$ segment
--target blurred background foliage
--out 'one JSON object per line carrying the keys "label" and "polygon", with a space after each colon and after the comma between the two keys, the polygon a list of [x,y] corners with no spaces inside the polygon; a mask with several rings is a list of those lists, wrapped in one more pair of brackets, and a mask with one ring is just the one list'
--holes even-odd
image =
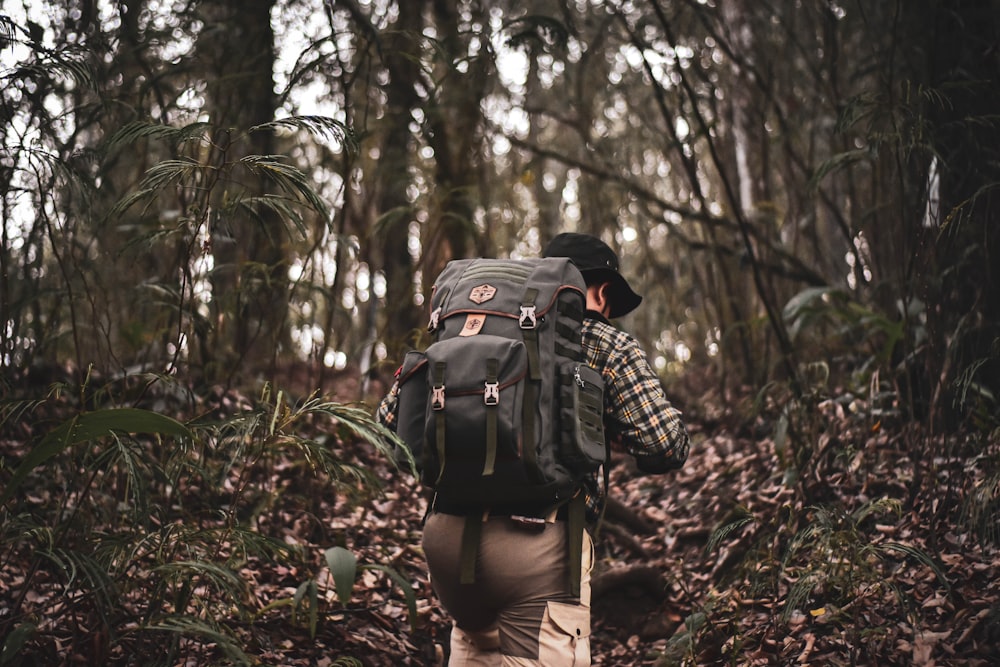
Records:
{"label": "blurred background foliage", "polygon": [[897,414],[948,429],[973,417],[987,429],[996,425],[998,371],[997,236],[993,230],[997,180],[997,15],[992,3],[712,2],[685,0],[628,2],[544,1],[525,12],[518,2],[317,0],[64,2],[46,8],[5,0],[0,20],[3,61],[3,217],[0,358],[9,390],[29,374],[59,368],[79,380],[89,372],[119,378],[148,373],[180,374],[194,386],[247,386],[274,379],[328,390],[334,377],[384,378],[406,347],[418,343],[428,285],[447,259],[477,255],[532,256],[560,230],[597,233],[619,250],[646,305],[624,324],[643,341],[666,381],[684,378],[721,392],[782,381],[796,397],[809,390],[805,366],[825,363],[824,384],[841,392],[890,394]]}

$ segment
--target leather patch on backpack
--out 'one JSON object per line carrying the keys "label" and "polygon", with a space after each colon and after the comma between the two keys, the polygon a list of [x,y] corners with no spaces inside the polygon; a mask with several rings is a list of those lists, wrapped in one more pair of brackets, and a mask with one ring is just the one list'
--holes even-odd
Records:
{"label": "leather patch on backpack", "polygon": [[470,301],[477,304],[481,304],[492,299],[496,295],[497,289],[489,284],[483,284],[473,288],[468,297]]}
{"label": "leather patch on backpack", "polygon": [[469,314],[467,317],[459,336],[466,337],[477,335],[482,329],[486,319],[485,315],[477,314]]}

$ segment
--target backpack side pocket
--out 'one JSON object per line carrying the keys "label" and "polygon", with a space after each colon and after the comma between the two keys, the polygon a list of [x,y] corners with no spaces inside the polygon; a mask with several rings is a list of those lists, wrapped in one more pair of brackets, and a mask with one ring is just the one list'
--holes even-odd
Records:
{"label": "backpack side pocket", "polygon": [[562,456],[565,465],[576,471],[589,472],[597,469],[606,461],[606,449],[603,416],[603,403],[604,385],[603,378],[597,370],[578,362],[567,362],[560,366],[560,416]]}
{"label": "backpack side pocket", "polygon": [[410,449],[419,468],[424,468],[426,464],[423,444],[428,396],[426,355],[419,351],[406,352],[398,381],[398,407],[396,433]]}

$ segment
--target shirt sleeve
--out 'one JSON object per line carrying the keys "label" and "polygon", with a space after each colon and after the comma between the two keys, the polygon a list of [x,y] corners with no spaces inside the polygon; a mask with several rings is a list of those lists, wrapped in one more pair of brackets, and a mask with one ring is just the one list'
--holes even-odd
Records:
{"label": "shirt sleeve", "polygon": [[661,461],[667,469],[680,467],[687,459],[689,448],[689,437],[680,412],[665,398],[659,378],[652,369],[644,352],[633,337],[623,332],[614,330],[613,340],[603,348],[607,356],[603,374],[606,383],[605,422],[611,436],[619,439],[632,456],[650,458]]}
{"label": "shirt sleeve", "polygon": [[394,432],[396,431],[398,411],[398,400],[399,390],[398,381],[395,381],[391,387],[389,392],[380,402],[375,415],[377,422],[385,426]]}

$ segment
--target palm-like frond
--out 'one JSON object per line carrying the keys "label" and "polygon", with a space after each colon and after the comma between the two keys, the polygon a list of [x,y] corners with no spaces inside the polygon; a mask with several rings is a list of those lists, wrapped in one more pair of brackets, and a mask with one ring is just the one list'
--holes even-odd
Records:
{"label": "palm-like frond", "polygon": [[210,168],[187,156],[176,159],[170,159],[159,162],[148,170],[136,190],[122,198],[112,206],[106,217],[110,220],[116,219],[138,202],[149,201],[163,189],[170,185],[184,181],[194,182],[195,176]]}
{"label": "palm-like frond", "polygon": [[820,579],[815,572],[806,572],[794,582],[789,590],[785,603],[782,615],[783,620],[787,621],[794,612],[801,609],[810,597],[812,592]]}
{"label": "palm-like frond", "polygon": [[705,546],[705,552],[708,553],[715,551],[724,540],[730,535],[744,526],[755,521],[755,517],[747,508],[740,506],[734,510],[732,519],[720,525],[713,530]]}
{"label": "palm-like frond", "polygon": [[220,627],[195,617],[184,615],[176,615],[158,619],[139,628],[136,632],[149,633],[171,633],[190,639],[200,640],[208,644],[215,645],[228,659],[237,664],[249,667],[253,663],[240,646],[238,641]]}
{"label": "palm-like frond", "polygon": [[67,548],[58,548],[53,550],[36,552],[38,556],[48,561],[60,575],[66,578],[66,589],[70,591],[77,590],[93,595],[98,599],[100,609],[110,609],[118,596],[118,588],[103,563],[98,562],[91,553]]}
{"label": "palm-like frond", "polygon": [[0,38],[3,42],[3,46],[5,47],[7,43],[14,42],[18,27],[9,15],[0,14]]}
{"label": "palm-like frond", "polygon": [[242,599],[246,592],[246,583],[233,571],[219,563],[206,560],[187,560],[164,563],[151,569],[152,573],[166,580],[180,583],[196,580],[203,584],[210,584],[227,598],[236,599]]}
{"label": "palm-like frond", "polygon": [[302,202],[326,219],[329,215],[328,207],[315,190],[309,178],[298,168],[282,161],[283,157],[272,155],[251,155],[241,159],[240,163],[247,167],[251,172],[265,177],[274,183],[287,195],[293,200]]}
{"label": "palm-like frond", "polygon": [[864,503],[851,514],[851,520],[854,525],[858,526],[870,516],[890,513],[899,516],[902,512],[902,502],[894,498],[883,497],[870,500]]}
{"label": "palm-like frond", "polygon": [[[278,503],[290,492],[275,482],[275,472],[291,469],[352,497],[381,487],[376,470],[343,454],[352,443],[365,441],[387,455],[397,446],[395,435],[373,421],[366,408],[333,402],[314,395],[293,405],[284,392],[266,388],[254,403],[219,422],[206,419],[187,425],[144,410],[114,409],[83,413],[57,427],[39,443],[15,474],[13,490],[22,484],[25,475],[77,443],[89,443],[83,459],[93,474],[81,477],[90,489],[74,516],[86,520],[60,523],[55,531],[28,514],[17,514],[0,526],[0,545],[34,554],[45,570],[65,582],[69,602],[79,609],[109,619],[122,646],[144,649],[151,642],[162,642],[162,633],[186,640],[169,642],[165,665],[208,651],[220,651],[228,661],[239,663],[246,658],[232,628],[259,614],[259,598],[252,593],[242,571],[252,562],[300,563],[307,560],[305,546],[285,543],[286,535],[267,532],[272,520],[264,512],[288,507]],[[314,633],[327,601],[319,578],[309,578],[297,591],[295,600],[274,600],[264,611],[290,604]],[[416,594],[403,575],[382,563],[354,564],[349,581],[326,559],[344,601],[359,570],[384,572],[402,592],[412,625],[416,618]],[[175,289],[150,284],[147,289],[167,301],[177,297]],[[217,496],[204,499],[190,489],[202,489]],[[19,414],[31,406],[11,406],[10,414]]]}
{"label": "palm-like frond", "polygon": [[268,122],[251,127],[249,132],[284,130],[304,130],[314,135],[340,143],[349,151],[356,152],[358,148],[358,139],[353,128],[331,117],[312,115],[297,115]]}
{"label": "palm-like frond", "polygon": [[129,146],[142,139],[149,139],[162,140],[173,145],[179,145],[194,139],[203,139],[210,131],[213,126],[209,123],[201,121],[179,127],[175,127],[143,120],[137,120],[126,124],[112,134],[105,140],[104,147],[105,151],[111,151],[125,146]]}
{"label": "palm-like frond", "polygon": [[879,550],[883,553],[893,551],[903,554],[925,565],[930,568],[941,583],[948,589],[952,586],[940,564],[936,561],[925,551],[917,547],[897,542],[888,542],[879,546]]}
{"label": "palm-like frond", "polygon": [[[81,48],[64,48],[56,50],[47,48],[31,39],[22,42],[32,49],[33,59],[14,69],[5,71],[0,81],[5,81],[17,78],[29,78],[35,81],[51,81],[62,78],[69,79],[74,87],[94,89],[97,85],[93,69],[87,61],[90,52]],[[11,32],[11,42],[17,37]],[[0,30],[7,29],[4,25]]]}
{"label": "palm-like frond", "polygon": [[192,158],[182,156],[181,158],[164,160],[156,164],[147,171],[139,189],[151,191],[157,191],[167,186],[185,179],[189,179],[198,172],[204,171],[209,168]]}
{"label": "palm-like frond", "polygon": [[117,491],[125,501],[121,504],[131,513],[131,519],[141,524],[149,515],[149,500],[147,480],[151,477],[149,462],[145,460],[145,454],[140,444],[134,438],[122,438],[116,433],[110,433],[108,446],[99,452],[91,467],[95,469],[118,470],[123,474],[123,478],[115,483],[123,485]]}
{"label": "palm-like frond", "polygon": [[[300,238],[306,238],[307,230],[302,216],[298,209],[300,203],[293,199],[278,195],[262,195],[242,198],[237,205],[252,219],[256,220],[264,230],[269,229],[268,220],[275,218],[284,222],[292,222]],[[268,211],[272,216],[264,215]],[[291,236],[291,229],[288,234]]]}

